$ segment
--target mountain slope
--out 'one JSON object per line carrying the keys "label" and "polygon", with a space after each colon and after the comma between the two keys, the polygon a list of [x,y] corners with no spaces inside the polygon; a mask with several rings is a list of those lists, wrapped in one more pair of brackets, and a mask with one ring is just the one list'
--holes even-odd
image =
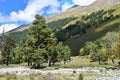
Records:
{"label": "mountain slope", "polygon": [[[120,16],[120,4],[120,0],[98,0],[96,1],[92,4],[86,7],[84,7],[78,6],[67,10],[61,13],[57,14],[51,18],[50,22],[50,23],[53,23],[50,25],[53,30],[55,31],[59,31],[59,28],[65,29],[66,28],[70,25],[75,24],[76,24],[77,21],[83,21],[81,15],[81,14],[85,16],[87,16],[92,15],[89,13],[96,12],[99,14],[97,16],[101,13],[97,12],[99,9],[104,9],[104,11],[110,10],[114,10],[115,8],[115,11],[113,11],[112,16],[114,16],[118,15]],[[97,25],[97,26],[96,28],[96,23],[89,28],[86,29],[86,33],[81,35],[79,34],[76,35],[69,38],[68,39],[67,41],[64,41],[64,45],[65,44],[69,45],[72,51],[72,55],[78,55],[79,49],[83,46],[86,41],[93,41],[104,36],[107,32],[117,30],[119,29],[120,21],[120,17],[118,17],[114,18],[116,19],[111,18],[113,19],[108,19],[108,21],[107,22],[103,22]],[[19,31],[12,34],[14,35],[15,37],[17,33],[20,36],[16,38],[21,38],[20,37],[21,35],[25,35],[27,32],[27,30],[22,32],[23,29],[21,27],[20,31],[19,29],[16,31]],[[95,15],[94,17],[93,15],[93,22],[97,20],[95,18],[94,20]],[[73,16],[77,17],[78,18],[69,18],[71,17]],[[68,32],[65,33],[70,33],[69,29]],[[66,17],[70,17],[68,18],[64,18]],[[48,21],[46,22],[49,22],[49,20],[47,19]],[[76,29],[73,31],[77,31]],[[108,14],[104,15],[107,16],[107,15]],[[90,20],[89,17],[88,20]],[[51,22],[52,20],[54,21],[52,22]],[[92,22],[89,23],[92,24]],[[20,39],[16,40],[18,41]],[[58,20],[56,21],[53,20]],[[74,29],[73,27],[72,30]],[[22,33],[24,32],[25,34]],[[98,16],[97,18],[99,18]],[[75,25],[74,27],[76,27]],[[64,33],[63,35],[65,35]]]}
{"label": "mountain slope", "polygon": [[65,18],[70,17],[78,17],[82,15],[87,15],[93,12],[95,12],[102,9],[108,9],[113,6],[120,4],[120,0],[96,0],[96,1],[89,5],[85,7],[80,6],[66,10],[66,11],[59,13],[51,17],[49,17],[47,18],[47,22],[50,22]]}
{"label": "mountain slope", "polygon": [[[112,14],[114,15],[112,16],[120,15],[120,4],[118,5],[113,6],[108,9],[104,9],[105,11],[110,10],[115,10]],[[68,27],[70,25],[72,25],[76,23],[76,22],[81,20],[81,17],[79,17],[77,18],[73,20],[72,20],[62,27],[62,29],[64,29]]]}
{"label": "mountain slope", "polygon": [[21,25],[16,28],[9,31],[8,30],[8,34],[10,31],[10,33],[13,32],[22,31],[28,28],[30,24],[24,24],[26,25]]}
{"label": "mountain slope", "polygon": [[72,51],[72,55],[76,55],[80,54],[78,53],[80,48],[83,47],[86,41],[93,41],[102,37],[108,32],[111,31],[119,30],[120,22],[120,18],[116,19],[115,19],[107,22],[100,25],[98,26],[100,27],[94,28],[96,27],[92,27],[88,29],[87,28],[87,33],[85,35],[74,37],[76,38],[71,38],[68,40],[64,42],[64,43],[70,47]]}
{"label": "mountain slope", "polygon": [[[61,19],[61,20],[72,17],[76,17],[80,17],[84,15],[88,15],[92,13],[93,12],[95,12],[102,9],[109,9],[109,8],[114,6],[118,4],[120,4],[120,0],[97,0],[91,4],[87,6],[83,6],[75,5],[69,9],[68,9],[65,11],[57,14],[51,17],[46,18],[47,23],[51,23],[52,21],[52,24],[57,21]],[[28,27],[21,27],[20,30],[21,31],[27,28]],[[73,21],[74,20],[71,20],[72,22],[73,25],[77,20]],[[17,30],[15,28],[15,31],[19,31],[19,26]],[[57,27],[56,25],[54,29]],[[70,23],[68,24],[67,22],[68,25],[72,23]],[[11,32],[14,31],[13,29]],[[79,20],[80,18],[77,19]],[[66,25],[65,26],[66,28]]]}
{"label": "mountain slope", "polygon": [[75,8],[81,6],[79,5],[73,5],[73,6],[68,9],[70,9]]}

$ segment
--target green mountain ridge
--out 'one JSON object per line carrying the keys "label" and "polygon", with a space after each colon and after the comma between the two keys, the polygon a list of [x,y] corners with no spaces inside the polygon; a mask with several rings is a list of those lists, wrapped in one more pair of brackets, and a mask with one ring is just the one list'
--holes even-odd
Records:
{"label": "green mountain ridge", "polygon": [[47,22],[58,21],[56,20],[63,19],[69,17],[79,17],[79,16],[91,14],[93,12],[94,12],[104,9],[108,9],[112,7],[112,6],[119,5],[120,4],[120,0],[96,0],[96,1],[89,5],[84,7],[80,6],[70,9],[66,10],[66,11],[59,13],[51,17],[49,17],[47,18]]}
{"label": "green mountain ridge", "polygon": [[[83,7],[79,6],[65,11],[61,13],[57,14],[54,16],[48,19],[47,20],[48,25],[52,30],[53,28],[53,32],[57,32],[61,30],[59,29],[64,29],[64,30],[68,28],[67,32],[65,33],[70,33],[70,30],[73,30],[75,34],[69,37],[68,39],[62,41],[71,48],[72,52],[72,56],[73,55],[75,56],[79,54],[79,49],[83,47],[85,42],[88,41],[93,41],[100,38],[104,36],[107,32],[112,31],[118,30],[120,26],[120,0],[98,0],[96,1],[90,5],[86,7]],[[17,42],[22,35],[24,36],[28,34],[26,27],[25,29],[19,30],[16,32],[10,33],[15,36]],[[76,28],[75,30],[76,24],[82,24],[80,22],[80,21],[82,22],[83,21],[82,18],[88,18],[85,20],[87,21],[82,23],[90,22],[89,24],[92,25],[90,28],[88,24],[88,29],[83,26],[82,30],[78,32],[76,31],[80,29],[81,28]],[[108,19],[108,20],[101,22],[97,24],[96,23],[99,17],[101,18],[101,15],[99,12],[100,12],[102,11],[104,12],[101,14],[105,13],[102,17]],[[93,14],[94,14],[98,17],[97,18],[93,18],[96,17],[93,15],[92,22],[94,23],[92,23],[88,20],[90,20],[89,15],[91,15]],[[100,14],[100,16],[97,16],[96,13]],[[69,27],[72,25],[74,25],[74,27]],[[58,16],[61,16],[61,18],[56,17]],[[103,11],[107,11],[109,13],[107,13]],[[83,31],[85,31],[84,33],[80,33]],[[81,25],[77,26],[79,27]],[[64,32],[63,35],[65,35]],[[82,10],[84,11],[81,11]],[[74,13],[71,13],[72,12]],[[65,17],[62,17],[63,16]],[[114,18],[111,18],[112,17]]]}

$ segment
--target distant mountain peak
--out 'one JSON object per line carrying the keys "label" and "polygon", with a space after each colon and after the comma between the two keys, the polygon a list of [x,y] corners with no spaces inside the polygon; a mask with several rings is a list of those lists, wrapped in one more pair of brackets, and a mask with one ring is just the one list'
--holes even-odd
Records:
{"label": "distant mountain peak", "polygon": [[76,4],[71,7],[69,9],[78,7],[81,6]]}
{"label": "distant mountain peak", "polygon": [[87,15],[93,12],[95,12],[103,9],[105,9],[103,10],[108,9],[116,5],[120,5],[120,0],[95,0],[93,3],[87,6],[76,5],[76,4],[71,7],[70,8],[66,10],[51,17],[49,17],[47,18],[47,22],[51,22],[56,21],[60,19],[62,19],[70,17],[78,17],[83,15]]}
{"label": "distant mountain peak", "polygon": [[87,6],[81,6],[76,4],[74,5],[67,10],[72,9],[79,8],[83,8]]}
{"label": "distant mountain peak", "polygon": [[21,31],[27,28],[27,26],[28,28],[30,24],[25,24],[18,26],[18,27],[7,32],[8,33],[12,32]]}

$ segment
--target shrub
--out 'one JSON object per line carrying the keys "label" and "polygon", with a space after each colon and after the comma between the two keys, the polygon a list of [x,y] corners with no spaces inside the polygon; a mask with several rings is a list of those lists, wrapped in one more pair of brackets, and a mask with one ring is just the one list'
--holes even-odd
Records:
{"label": "shrub", "polygon": [[81,72],[78,77],[78,80],[84,80],[83,75]]}
{"label": "shrub", "polygon": [[74,75],[76,72],[77,71],[73,71]]}

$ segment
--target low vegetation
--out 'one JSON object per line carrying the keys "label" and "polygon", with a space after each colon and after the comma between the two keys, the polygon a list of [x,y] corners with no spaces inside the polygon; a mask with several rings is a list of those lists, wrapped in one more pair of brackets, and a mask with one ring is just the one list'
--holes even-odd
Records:
{"label": "low vegetation", "polygon": [[56,74],[49,74],[45,75],[39,74],[34,75],[36,74],[26,75],[14,75],[6,74],[8,75],[0,76],[0,79],[3,80],[73,80],[71,76],[72,75],[68,75]]}

